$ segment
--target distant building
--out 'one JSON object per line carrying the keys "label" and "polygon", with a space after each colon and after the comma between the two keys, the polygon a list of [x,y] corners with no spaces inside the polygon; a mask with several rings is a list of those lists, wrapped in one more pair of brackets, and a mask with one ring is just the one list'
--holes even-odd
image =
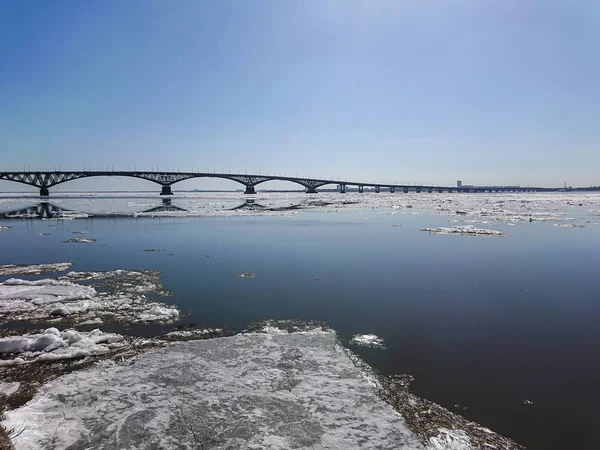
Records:
{"label": "distant building", "polygon": [[457,188],[461,188],[462,186],[462,182],[463,181],[459,180],[457,182]]}

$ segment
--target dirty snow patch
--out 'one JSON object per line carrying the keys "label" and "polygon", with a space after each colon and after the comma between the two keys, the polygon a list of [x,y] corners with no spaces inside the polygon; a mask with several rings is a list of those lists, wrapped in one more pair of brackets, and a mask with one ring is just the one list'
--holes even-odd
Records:
{"label": "dirty snow patch", "polygon": [[4,395],[8,397],[12,395],[18,391],[20,387],[21,384],[18,382],[0,382],[0,395]]}
{"label": "dirty snow patch", "polygon": [[462,430],[454,430],[443,428],[441,428],[437,436],[430,438],[430,445],[428,450],[473,450],[474,448],[468,435]]}

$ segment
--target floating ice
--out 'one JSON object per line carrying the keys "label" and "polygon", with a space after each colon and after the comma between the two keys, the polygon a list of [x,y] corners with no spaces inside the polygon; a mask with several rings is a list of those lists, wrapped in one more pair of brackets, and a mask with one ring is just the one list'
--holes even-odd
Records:
{"label": "floating ice", "polygon": [[67,270],[72,267],[72,263],[54,263],[50,264],[28,265],[0,265],[0,275],[13,275],[17,274],[26,275],[38,275],[43,273],[52,272],[61,272]]}
{"label": "floating ice", "polygon": [[64,241],[62,242],[69,243],[91,243],[96,242],[96,239],[90,238],[80,237],[76,237]]}
{"label": "floating ice", "polygon": [[570,223],[568,224],[554,224],[555,227],[576,228],[585,228],[585,226],[583,225]]}
{"label": "floating ice", "polygon": [[241,273],[237,275],[237,277],[242,278],[247,278],[247,279],[251,278],[255,278],[255,274],[253,273]]}
{"label": "floating ice", "polygon": [[350,343],[355,345],[367,347],[380,348],[384,348],[384,342],[381,338],[374,334],[358,334],[351,337]]}
{"label": "floating ice", "polygon": [[[0,355],[4,360],[4,365],[10,365],[10,361],[18,357],[17,363],[37,361],[46,361],[82,358],[88,356],[94,356],[107,353],[124,345],[124,338],[117,334],[103,332],[97,329],[89,332],[81,332],[71,329],[60,332],[57,328],[49,328],[40,334],[32,334],[15,337],[0,338]],[[10,355],[12,359],[5,358]]]}
{"label": "floating ice", "polygon": [[[0,322],[9,320],[40,321],[60,323],[100,323],[104,322],[123,323],[155,322],[168,323],[179,319],[179,310],[174,306],[147,299],[146,294],[169,295],[168,291],[161,285],[159,273],[155,271],[126,271],[120,270],[108,272],[71,272],[56,279],[28,280],[10,279],[0,284]],[[91,281],[85,286],[74,281]]]}
{"label": "floating ice", "polygon": [[187,340],[204,339],[208,337],[213,337],[222,335],[225,331],[221,328],[198,328],[194,329],[187,329],[175,330],[167,333],[162,336],[163,338],[173,340]]}
{"label": "floating ice", "polygon": [[[460,450],[477,448],[516,449],[517,445],[490,432],[470,447],[460,446],[470,438],[467,432],[435,423],[423,412],[436,433],[424,443],[423,437],[413,430],[405,419],[379,396],[379,392],[359,365],[338,345],[335,333],[322,331],[278,334],[249,333],[223,338],[178,343],[139,354],[126,364],[103,361],[84,370],[67,374],[42,387],[36,396],[24,406],[6,413],[5,427],[24,429],[15,440],[17,448],[88,448],[92,446],[107,448],[133,448],[142,440],[147,447],[172,448],[174,443],[183,448],[198,448],[200,443],[213,442],[221,448],[254,448],[289,449],[356,448],[364,446],[398,450]],[[292,326],[292,320],[282,324]]]}
{"label": "floating ice", "polygon": [[421,232],[422,231],[430,233],[446,235],[457,234],[461,235],[482,236],[504,236],[504,233],[500,231],[488,229],[476,228],[471,225],[466,225],[464,226],[445,227],[431,228],[421,228]]}
{"label": "floating ice", "polygon": [[6,230],[10,228],[5,226],[0,226],[0,231]]}

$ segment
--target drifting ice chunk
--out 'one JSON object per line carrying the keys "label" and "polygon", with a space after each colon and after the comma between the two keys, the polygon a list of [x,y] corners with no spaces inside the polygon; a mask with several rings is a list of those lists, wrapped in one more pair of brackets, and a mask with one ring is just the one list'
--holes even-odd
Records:
{"label": "drifting ice chunk", "polygon": [[350,343],[355,345],[368,347],[379,348],[384,348],[384,342],[381,338],[376,335],[372,334],[358,334],[354,335],[350,341]]}
{"label": "drifting ice chunk", "polygon": [[467,225],[463,226],[446,227],[430,228],[421,228],[421,231],[437,234],[448,235],[455,234],[475,236],[504,236],[504,232],[489,229],[477,228],[471,225]]}
{"label": "drifting ice chunk", "polygon": [[97,240],[90,238],[80,237],[76,237],[68,240],[63,241],[63,242],[68,243],[93,243]]}

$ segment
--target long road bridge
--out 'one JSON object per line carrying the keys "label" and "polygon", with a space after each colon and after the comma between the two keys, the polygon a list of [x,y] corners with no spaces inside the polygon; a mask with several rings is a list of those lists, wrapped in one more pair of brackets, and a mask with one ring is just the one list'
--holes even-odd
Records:
{"label": "long road bridge", "polygon": [[287,181],[296,183],[304,188],[306,193],[317,193],[317,189],[329,185],[335,185],[339,192],[343,193],[347,191],[348,186],[355,186],[361,194],[365,188],[371,188],[378,193],[383,189],[393,193],[397,191],[407,193],[411,191],[418,192],[531,192],[554,191],[559,189],[535,187],[497,186],[463,186],[405,185],[381,183],[355,182],[344,180],[318,179],[272,175],[256,175],[225,173],[181,172],[135,171],[34,171],[22,172],[0,172],[0,180],[6,180],[24,184],[38,188],[41,196],[49,196],[50,188],[73,180],[96,177],[129,177],[147,180],[162,186],[161,195],[172,195],[172,185],[185,180],[196,178],[218,178],[232,180],[245,186],[245,194],[255,194],[257,185],[269,181]]}

